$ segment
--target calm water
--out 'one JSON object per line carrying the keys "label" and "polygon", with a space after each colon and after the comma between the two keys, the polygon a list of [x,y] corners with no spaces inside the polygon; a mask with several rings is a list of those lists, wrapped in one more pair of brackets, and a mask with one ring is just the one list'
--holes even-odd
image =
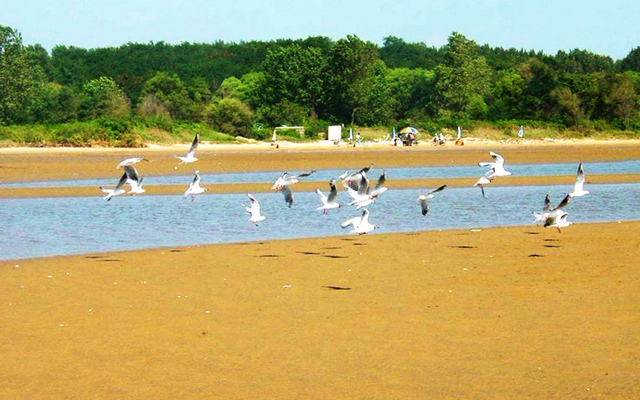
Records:
{"label": "calm water", "polygon": [[[466,177],[480,177],[487,169],[472,165],[470,166],[449,166],[380,168],[374,167],[370,174],[370,179],[377,179],[383,170],[387,171],[389,179],[447,178]],[[281,175],[281,171],[249,172],[202,175],[202,185],[218,183],[258,183],[273,182]],[[578,163],[564,163],[560,164],[519,164],[507,165],[507,169],[517,176],[571,175],[576,173]],[[119,178],[118,173],[114,171],[114,177],[109,179],[89,179],[8,183],[0,183],[0,187],[52,187],[75,186],[115,186]],[[584,163],[586,174],[615,174],[640,173],[640,160],[625,161]],[[190,184],[193,174],[186,175],[145,176],[145,185]],[[328,170],[320,170],[304,180],[327,181],[342,174],[344,170],[332,169]],[[140,174],[144,176],[144,164],[138,167]],[[303,171],[291,171],[292,175]]]}
{"label": "calm water", "polygon": [[[216,194],[200,196],[193,202],[178,195],[156,196],[117,197],[108,202],[96,197],[0,199],[0,219],[2,223],[0,239],[0,260],[34,257],[171,246],[339,235],[349,233],[340,227],[341,222],[361,212],[346,206],[324,215],[314,209],[321,204],[314,192],[294,192],[295,202],[291,209],[286,207],[281,193],[256,193],[267,219],[257,227],[248,222],[249,215],[240,204],[248,202],[245,194]],[[370,221],[381,226],[376,232],[396,232],[532,224],[532,212],[540,209],[544,196],[549,192],[555,205],[570,188],[563,186],[525,186],[520,187],[487,187],[487,198],[483,200],[479,188],[453,188],[444,190],[432,201],[429,215],[422,218],[416,198],[422,190],[390,190],[369,207],[371,214]],[[573,223],[640,219],[640,184],[588,184],[589,195],[576,199],[566,208]],[[351,200],[345,192],[339,193],[342,204]]]}

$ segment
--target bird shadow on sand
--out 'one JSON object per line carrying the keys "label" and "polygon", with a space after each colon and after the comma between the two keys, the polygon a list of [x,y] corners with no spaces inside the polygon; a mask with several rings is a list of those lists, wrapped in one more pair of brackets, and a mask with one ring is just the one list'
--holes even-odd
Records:
{"label": "bird shadow on sand", "polygon": [[459,245],[451,245],[453,246],[448,246],[454,248],[466,249],[470,249],[477,248],[477,246]]}
{"label": "bird shadow on sand", "polygon": [[328,285],[322,287],[324,288],[332,290],[336,290],[341,291],[351,290],[351,288],[349,287],[343,287],[339,286]]}
{"label": "bird shadow on sand", "polygon": [[319,255],[324,254],[319,252],[305,251],[299,251],[296,253],[307,255]]}
{"label": "bird shadow on sand", "polygon": [[346,256],[335,255],[326,254],[321,256],[325,257],[335,259],[349,258],[350,257]]}

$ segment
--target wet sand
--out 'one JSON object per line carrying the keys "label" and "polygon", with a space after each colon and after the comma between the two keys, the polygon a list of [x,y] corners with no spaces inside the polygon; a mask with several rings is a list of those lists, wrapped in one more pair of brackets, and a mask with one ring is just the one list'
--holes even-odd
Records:
{"label": "wet sand", "polygon": [[42,259],[1,263],[3,287],[0,296],[3,360],[0,364],[0,398],[175,398],[232,399],[250,398],[315,399],[340,398],[639,398],[637,374],[640,369],[640,347],[636,336],[640,328],[640,265],[640,223],[576,224],[560,232],[539,227],[523,227],[344,237],[165,249]]}
{"label": "wet sand", "polygon": [[[391,399],[433,398],[638,398],[640,307],[640,222],[576,224],[559,232],[539,226],[338,237],[160,249],[0,262],[3,283],[0,292],[0,325],[2,356],[0,364],[0,398],[229,399],[254,398],[302,399],[353,398]],[[294,170],[302,164],[356,167],[370,163],[372,153],[383,152],[394,165],[412,165],[425,157],[446,162],[486,158],[486,149],[433,151],[419,149],[338,149],[335,157],[313,149],[296,151],[218,151],[208,162],[206,150],[197,168],[218,163],[247,163],[247,169]],[[1,172],[22,166],[37,179],[67,179],[77,167],[101,159],[95,170],[82,172],[94,177],[115,173],[115,164],[129,152],[90,151],[27,151],[18,156],[0,150]],[[529,149],[513,146],[500,150],[507,160],[586,161],[638,158],[638,146],[573,146],[573,150],[558,145],[532,156],[542,146]],[[172,168],[175,163],[164,149],[166,166]]]}

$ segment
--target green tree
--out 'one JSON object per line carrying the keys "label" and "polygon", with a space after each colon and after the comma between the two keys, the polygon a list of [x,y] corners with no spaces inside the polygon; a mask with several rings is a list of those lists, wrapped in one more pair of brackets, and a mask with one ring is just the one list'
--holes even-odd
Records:
{"label": "green tree", "polygon": [[377,46],[370,42],[364,42],[356,36],[348,35],[346,39],[339,39],[332,47],[328,58],[326,75],[328,79],[327,86],[327,105],[330,115],[335,119],[345,121],[358,122],[357,115],[365,106],[368,102],[376,81],[376,63],[379,59]]}
{"label": "green tree", "polygon": [[143,103],[148,96],[153,95],[163,106],[169,113],[171,117],[175,119],[186,120],[194,116],[193,104],[189,97],[186,86],[177,75],[170,75],[164,72],[158,72],[155,76],[149,79],[145,84],[141,93],[140,101]]}
{"label": "green tree", "polygon": [[250,137],[251,131],[253,124],[252,114],[249,106],[237,98],[230,97],[214,100],[207,109],[207,117],[213,128],[225,133],[247,137]]}
{"label": "green tree", "polygon": [[106,77],[102,77],[92,80],[86,83],[83,88],[83,97],[79,106],[79,117],[82,119],[94,119],[98,117],[106,117],[119,118],[124,116],[130,111],[130,102],[124,93],[118,86],[113,79]]}
{"label": "green tree", "polygon": [[0,25],[0,125],[29,122],[31,107],[35,99],[39,97],[45,77],[36,57],[23,46],[20,33],[12,28]]}
{"label": "green tree", "polygon": [[272,105],[284,101],[295,103],[307,109],[308,114],[314,119],[317,114],[317,107],[323,92],[323,81],[324,60],[319,49],[313,48],[303,48],[296,44],[295,44],[268,53],[260,68],[264,75],[264,85],[260,91],[264,102]]}
{"label": "green tree", "polygon": [[438,94],[437,103],[440,110],[451,113],[454,118],[468,119],[467,112],[472,102],[477,103],[487,92],[489,87],[490,69],[484,57],[477,55],[477,44],[460,34],[455,32],[449,38],[448,43],[445,48],[444,63],[435,68],[436,89]]}

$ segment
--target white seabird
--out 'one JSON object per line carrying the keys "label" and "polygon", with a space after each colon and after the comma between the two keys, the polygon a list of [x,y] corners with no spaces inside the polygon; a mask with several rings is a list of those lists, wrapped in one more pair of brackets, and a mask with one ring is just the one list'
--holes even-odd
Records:
{"label": "white seabird", "polygon": [[130,185],[131,189],[128,193],[132,195],[141,194],[145,192],[145,190],[142,186],[143,177],[139,177],[139,175],[137,171],[133,165],[125,165],[124,167],[125,173],[127,177],[126,183]]}
{"label": "white seabird", "polygon": [[251,214],[249,221],[257,225],[261,221],[265,220],[267,218],[261,214],[261,208],[259,203],[252,195],[248,193],[247,195],[250,201],[250,207],[244,206],[246,211]]}
{"label": "white seabird", "polygon": [[319,190],[321,189],[316,189],[316,193],[319,195],[322,205],[315,210],[323,210],[323,214],[327,214],[330,209],[336,209],[340,207],[340,205],[337,201],[337,194],[338,196],[337,189],[335,184],[336,182],[333,178],[329,183],[330,189],[329,195],[326,195]]}
{"label": "white seabird", "polygon": [[550,209],[550,204],[551,202],[548,193],[545,197],[542,210],[540,214],[534,213],[535,220],[534,223],[544,223],[547,219],[549,217]]}
{"label": "white seabird", "polygon": [[512,173],[504,169],[504,165],[505,161],[503,157],[496,153],[490,150],[490,154],[494,161],[492,162],[482,162],[478,163],[478,166],[485,167],[489,167],[493,172],[493,176],[508,176],[512,175]]}
{"label": "white seabird", "polygon": [[582,162],[578,167],[576,176],[576,180],[573,191],[569,195],[572,197],[579,197],[585,195],[590,192],[583,189],[585,181],[585,174]]}
{"label": "white seabird", "polygon": [[361,170],[359,174],[361,177],[359,184],[353,181],[349,184],[344,184],[349,194],[354,199],[347,205],[355,205],[357,209],[361,208],[373,203],[380,195],[386,192],[388,188],[384,186],[387,178],[386,171],[383,171],[372,191],[369,184],[369,180],[367,177],[366,172]]}
{"label": "white seabird", "polygon": [[191,196],[192,201],[194,201],[196,195],[203,193],[209,189],[205,188],[200,187],[200,181],[201,179],[199,174],[199,170],[196,170],[194,176],[194,177],[188,188],[185,192],[183,196],[183,198],[185,198],[189,196]]}
{"label": "white seabird", "polygon": [[271,189],[277,191],[282,189],[283,187],[288,186],[295,184],[299,182],[299,178],[307,177],[316,172],[316,170],[312,170],[312,171],[295,175],[291,175],[286,171],[275,181]]}
{"label": "white seabird", "polygon": [[478,179],[478,181],[473,185],[475,186],[479,186],[481,189],[483,197],[487,198],[484,190],[484,186],[490,184],[494,178],[495,174],[494,176],[493,170],[490,170]]}
{"label": "white seabird", "polygon": [[420,195],[418,198],[418,202],[420,203],[421,207],[421,212],[423,216],[427,216],[429,209],[429,205],[428,200],[433,198],[435,197],[435,193],[437,193],[443,190],[447,187],[446,185],[442,185],[436,189],[426,194]]}
{"label": "white seabird", "polygon": [[120,179],[114,189],[107,189],[101,186],[101,188],[100,186],[101,191],[105,193],[104,200],[110,201],[112,197],[124,194],[125,193],[125,189],[123,189],[123,187],[128,178],[126,173],[125,171]]}
{"label": "white seabird", "polygon": [[563,199],[557,206],[550,210],[545,219],[543,225],[545,228],[550,227],[555,227],[561,234],[561,228],[570,226],[572,223],[567,220],[568,213],[563,210],[569,203],[572,197],[571,195],[566,195]]}
{"label": "white seabird", "polygon": [[[195,152],[198,146],[199,142],[199,134],[196,134],[190,148],[185,157],[179,156],[174,156],[177,158],[181,160],[181,161],[178,165],[190,163],[194,162],[198,160],[199,159],[195,157]],[[177,169],[177,165],[175,168]]]}
{"label": "white seabird", "polygon": [[350,225],[352,225],[353,229],[351,233],[365,234],[371,232],[379,226],[374,225],[369,222],[369,210],[365,208],[361,216],[352,218],[348,220],[343,222],[341,225],[342,228],[346,228]]}

